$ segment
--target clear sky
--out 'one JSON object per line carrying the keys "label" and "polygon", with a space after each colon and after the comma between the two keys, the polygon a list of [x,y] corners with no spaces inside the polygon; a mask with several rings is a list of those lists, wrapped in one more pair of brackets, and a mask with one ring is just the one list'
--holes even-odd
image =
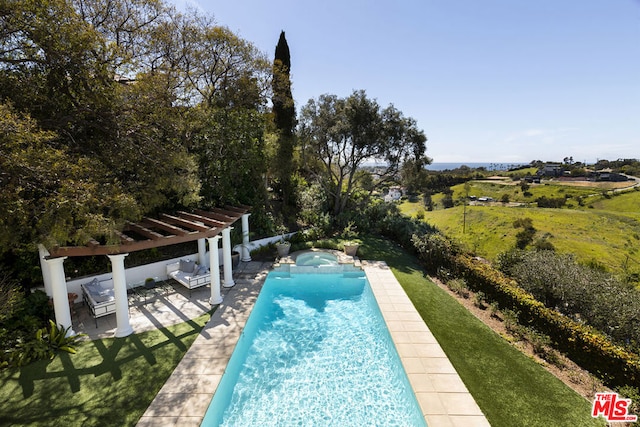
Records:
{"label": "clear sky", "polygon": [[413,117],[428,137],[427,154],[437,162],[529,162],[533,160],[560,161],[569,155],[577,161],[593,162],[599,159],[640,158],[640,0],[405,0],[385,1],[345,0],[173,0],[181,8],[188,4],[214,16],[218,24],[226,26],[272,58],[281,29],[285,31],[291,53],[293,96],[299,110],[310,99],[326,93],[346,97],[354,90],[363,89],[383,107],[392,103],[407,116]]}

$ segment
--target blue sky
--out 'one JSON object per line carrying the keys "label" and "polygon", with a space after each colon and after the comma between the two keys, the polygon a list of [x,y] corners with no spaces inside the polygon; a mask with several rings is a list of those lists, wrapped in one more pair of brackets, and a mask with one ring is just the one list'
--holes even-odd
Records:
{"label": "blue sky", "polygon": [[640,0],[398,0],[394,1],[334,0],[310,1],[292,0],[173,0],[181,8],[188,4],[214,16],[218,24],[226,26],[272,58],[280,32],[284,29],[291,52],[293,95],[298,108],[325,92],[345,97],[354,90],[363,89],[383,106],[392,103],[407,116],[415,118],[428,137],[427,154],[437,162],[528,162],[532,160],[559,161],[568,156],[580,161],[594,162],[598,159],[640,158]]}

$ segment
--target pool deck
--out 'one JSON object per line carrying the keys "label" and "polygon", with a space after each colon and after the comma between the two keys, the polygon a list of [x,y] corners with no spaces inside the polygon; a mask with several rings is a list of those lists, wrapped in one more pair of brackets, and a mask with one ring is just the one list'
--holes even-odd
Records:
{"label": "pool deck", "polygon": [[[426,420],[429,427],[485,427],[489,424],[450,362],[387,265],[383,262],[363,262],[362,266],[370,283]],[[199,426],[202,420],[264,282],[268,271],[263,263],[249,262],[243,268],[243,275],[236,280],[236,285],[225,293],[223,301],[139,421],[137,426]]]}

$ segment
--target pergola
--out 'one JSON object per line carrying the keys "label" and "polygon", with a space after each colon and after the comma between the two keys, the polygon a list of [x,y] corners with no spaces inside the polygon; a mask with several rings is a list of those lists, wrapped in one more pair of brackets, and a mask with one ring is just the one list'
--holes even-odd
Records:
{"label": "pergola", "polygon": [[69,330],[69,335],[76,334],[71,328],[71,313],[67,293],[67,287],[63,263],[67,257],[105,255],[111,260],[117,323],[115,336],[120,338],[134,333],[130,324],[124,258],[131,252],[194,241],[198,241],[198,256],[200,264],[206,264],[206,241],[209,245],[209,262],[211,282],[211,296],[209,302],[213,305],[221,303],[218,242],[222,238],[224,287],[233,286],[230,232],[237,220],[242,219],[242,235],[243,239],[241,259],[246,262],[251,260],[248,249],[249,237],[249,206],[228,206],[208,210],[197,209],[192,212],[180,211],[174,214],[162,214],[157,218],[146,217],[136,223],[128,222],[122,231],[115,231],[120,240],[119,244],[103,244],[92,238],[84,246],[60,246],[47,250],[40,245],[40,256],[46,293],[53,299],[56,322]]}

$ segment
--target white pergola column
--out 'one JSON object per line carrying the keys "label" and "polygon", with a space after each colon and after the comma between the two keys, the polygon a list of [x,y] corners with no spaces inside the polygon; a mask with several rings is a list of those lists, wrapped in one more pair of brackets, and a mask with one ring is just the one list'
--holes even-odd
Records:
{"label": "white pergola column", "polygon": [[198,246],[198,264],[202,266],[202,265],[207,266],[206,253],[206,243],[205,238],[202,238],[197,240]]}
{"label": "white pergola column", "polygon": [[52,284],[50,272],[50,268],[46,262],[47,258],[50,254],[46,248],[40,243],[38,246],[40,262],[43,279],[44,286],[46,295],[51,298],[53,297]]}
{"label": "white pergola column", "polygon": [[231,287],[235,285],[232,274],[232,261],[231,250],[230,234],[232,227],[228,227],[222,230],[223,256],[223,266],[224,280],[223,287]]}
{"label": "white pergola column", "polygon": [[111,262],[112,266],[112,272],[114,287],[114,293],[116,309],[116,319],[117,325],[115,335],[115,337],[124,337],[134,333],[132,326],[130,325],[128,301],[126,285],[125,269],[124,264],[124,258],[129,254],[117,254],[115,255],[107,255]]}
{"label": "white pergola column", "polygon": [[221,295],[220,288],[219,256],[218,243],[220,236],[216,236],[208,238],[209,250],[209,259],[211,283],[210,288],[211,288],[210,305],[216,305],[222,303],[223,299]]}
{"label": "white pergola column", "polygon": [[52,293],[56,323],[65,328],[70,328],[67,332],[67,336],[77,335],[72,328],[71,315],[69,303],[63,263],[66,257],[46,259],[45,262],[51,282]]}
{"label": "white pergola column", "polygon": [[243,240],[242,247],[241,260],[244,262],[250,262],[251,258],[248,243],[249,245],[249,223],[248,219],[251,214],[243,214],[241,218],[242,228],[242,236]]}

